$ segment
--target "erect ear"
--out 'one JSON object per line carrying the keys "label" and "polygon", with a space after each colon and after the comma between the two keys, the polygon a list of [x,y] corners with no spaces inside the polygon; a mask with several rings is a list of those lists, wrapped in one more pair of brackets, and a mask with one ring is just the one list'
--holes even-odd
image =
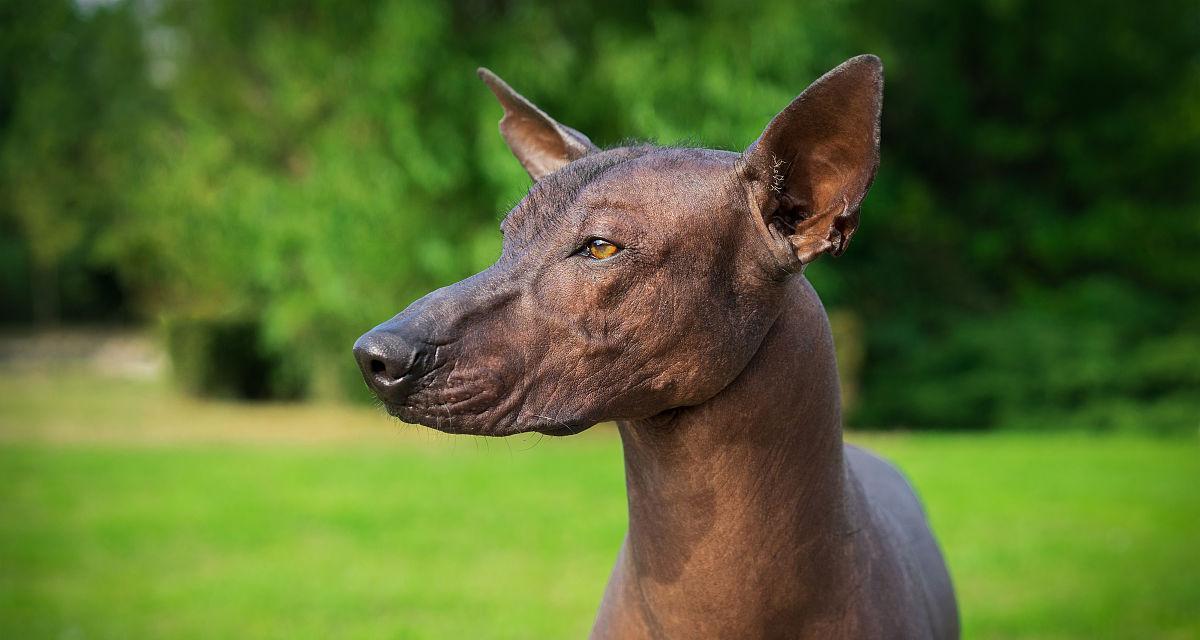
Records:
{"label": "erect ear", "polygon": [[818,79],[777,115],[744,154],[748,176],[760,187],[753,191],[771,234],[803,266],[822,254],[841,255],[858,226],[860,206],[878,167],[883,75],[881,60],[872,55],[861,55],[847,61]]}
{"label": "erect ear", "polygon": [[499,124],[500,131],[510,149],[535,181],[571,162],[597,149],[585,135],[554,120],[521,95],[488,69],[480,67],[476,72],[488,86],[502,105],[505,113]]}

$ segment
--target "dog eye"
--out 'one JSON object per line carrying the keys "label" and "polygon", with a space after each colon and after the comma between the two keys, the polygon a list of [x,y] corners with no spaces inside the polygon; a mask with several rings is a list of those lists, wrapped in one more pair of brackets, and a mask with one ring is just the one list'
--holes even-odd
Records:
{"label": "dog eye", "polygon": [[592,239],[585,244],[585,249],[590,257],[597,260],[603,260],[611,257],[617,254],[622,249],[614,244],[602,239]]}

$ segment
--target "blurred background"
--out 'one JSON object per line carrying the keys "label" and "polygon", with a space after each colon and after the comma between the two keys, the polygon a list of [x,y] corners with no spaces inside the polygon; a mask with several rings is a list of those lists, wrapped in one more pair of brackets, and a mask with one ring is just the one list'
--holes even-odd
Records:
{"label": "blurred background", "polygon": [[837,334],[850,438],[896,459],[924,494],[959,588],[967,638],[1200,637],[1200,110],[1200,4],[1193,0],[1079,5],[1028,0],[779,2],[752,7],[731,0],[593,4],[486,1],[0,0],[0,622],[3,637],[578,637],[586,633],[626,523],[618,438],[606,425],[571,440],[450,438],[394,423],[373,407],[348,351],[355,338],[423,294],[488,266],[499,254],[498,222],[530,185],[495,129],[502,111],[473,71],[487,65],[553,116],[606,146],[632,139],[740,150],[808,83],[849,56],[871,51],[886,63],[882,164],[850,252],[809,268]]}

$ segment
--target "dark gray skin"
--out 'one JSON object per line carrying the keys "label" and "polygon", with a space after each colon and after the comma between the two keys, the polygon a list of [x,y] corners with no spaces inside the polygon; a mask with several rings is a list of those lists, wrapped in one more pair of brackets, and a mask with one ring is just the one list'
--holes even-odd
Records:
{"label": "dark gray skin", "polygon": [[745,153],[643,146],[599,150],[581,133],[557,123],[485,69],[479,72],[506,110],[500,131],[536,184],[502,224],[504,251],[494,266],[457,284],[435,291],[359,339],[354,352],[368,384],[393,416],[447,432],[501,436],[534,431],[554,435],[575,434],[601,421],[616,420],[624,447],[630,525],[591,634],[598,638],[957,638],[957,606],[947,570],[918,499],[904,478],[884,460],[843,443],[837,370],[827,318],[818,296],[802,274],[804,266],[823,254],[840,255],[857,227],[859,207],[877,168],[883,66],[874,56],[859,56],[822,77],[781,112]]}

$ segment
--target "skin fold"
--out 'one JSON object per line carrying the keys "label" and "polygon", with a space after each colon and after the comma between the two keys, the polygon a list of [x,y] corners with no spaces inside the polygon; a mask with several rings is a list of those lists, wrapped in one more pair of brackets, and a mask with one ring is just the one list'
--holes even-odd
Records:
{"label": "skin fold", "polygon": [[600,150],[580,133],[553,120],[488,70],[479,73],[505,109],[500,133],[536,183],[502,223],[503,252],[495,264],[475,276],[427,295],[358,340],[354,353],[368,384],[393,416],[451,433],[503,436],[529,431],[568,436],[603,421],[617,421],[624,448],[630,525],[592,631],[595,638],[957,638],[957,607],[948,573],[921,506],[905,478],[879,457],[843,444],[836,360],[825,311],[802,269],[823,254],[841,255],[858,226],[859,208],[877,168],[883,67],[874,56],[858,56],[822,77],[780,112],[744,153],[641,145]]}

